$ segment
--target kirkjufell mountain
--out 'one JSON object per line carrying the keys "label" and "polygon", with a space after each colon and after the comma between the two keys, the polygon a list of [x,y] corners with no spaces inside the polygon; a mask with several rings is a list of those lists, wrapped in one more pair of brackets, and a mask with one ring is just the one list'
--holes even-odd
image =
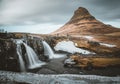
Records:
{"label": "kirkjufell mountain", "polygon": [[112,26],[111,25],[107,25],[103,23],[98,20],[93,16],[92,16],[86,8],[80,7],[74,12],[74,14],[70,20],[63,26],[59,29],[52,33],[53,34],[107,34],[119,32],[120,34],[120,29]]}
{"label": "kirkjufell mountain", "polygon": [[[110,25],[105,24],[102,22],[98,20],[93,16],[92,16],[86,8],[80,7],[74,12],[74,14],[70,20],[63,26],[57,30],[50,34],[52,35],[55,36],[53,35],[61,36],[65,36],[69,38],[71,39],[69,40],[75,41],[78,45],[78,47],[80,47],[91,50],[97,52],[101,53],[108,52],[115,52],[115,53],[119,51],[120,49],[120,28],[117,28]],[[92,42],[94,43],[98,42],[100,45],[101,43],[105,44],[105,46],[101,46],[95,47],[97,46],[90,46],[92,45],[88,42]],[[114,48],[110,46],[107,45],[112,45],[116,46]],[[99,50],[97,49],[100,48]]]}

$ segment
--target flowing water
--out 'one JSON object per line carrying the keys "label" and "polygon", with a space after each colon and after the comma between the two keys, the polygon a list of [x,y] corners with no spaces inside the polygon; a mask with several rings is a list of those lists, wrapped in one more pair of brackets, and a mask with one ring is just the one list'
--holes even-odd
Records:
{"label": "flowing water", "polygon": [[39,60],[38,56],[37,55],[31,47],[24,43],[23,43],[26,49],[27,55],[27,59],[28,57],[27,63],[29,64],[28,67],[29,69],[33,69],[38,67],[42,67],[40,66],[45,65],[45,63]]}
{"label": "flowing water", "polygon": [[[0,71],[0,83],[3,84],[17,84],[16,82],[18,82],[18,84],[116,84],[120,84],[120,76],[114,77],[101,76],[95,75],[81,75],[77,74],[79,75],[75,74],[77,75],[73,74],[69,74],[49,75],[38,74],[28,73],[20,73],[10,72],[4,71]],[[4,83],[1,83],[2,82]]]}
{"label": "flowing water", "polygon": [[49,57],[49,59],[58,58],[65,57],[65,54],[55,54],[51,47],[49,45],[46,41],[42,41],[44,48],[44,55]]}
{"label": "flowing water", "polygon": [[[47,64],[44,62],[40,61],[37,55],[33,49],[28,45],[21,40],[15,40],[15,41],[17,45],[17,49],[16,47],[17,51],[18,57],[19,58],[20,68],[22,72],[25,72],[27,68],[28,69],[32,69],[36,68],[41,67],[41,66]],[[44,52],[45,56],[49,56],[49,59],[58,58],[65,57],[65,54],[55,54],[54,52],[47,42],[44,41],[42,42],[44,47]],[[23,61],[22,51],[21,47],[22,43],[25,47],[26,51],[26,55],[24,55],[25,57],[23,58],[25,58]],[[25,64],[25,60],[27,63],[28,64]],[[28,66],[25,66],[26,65]]]}
{"label": "flowing water", "polygon": [[[15,40],[15,41],[17,45],[17,52],[19,60],[20,66],[21,71],[23,72],[27,71],[25,70],[27,69],[25,68],[32,69],[40,67],[43,65],[47,64],[39,60],[38,56],[37,55],[32,48],[25,43],[21,40]],[[21,45],[22,43],[25,47],[26,51],[27,54],[25,58],[27,58],[25,60],[27,61],[27,65],[29,66],[26,67],[25,64],[25,63],[23,59],[22,52]]]}
{"label": "flowing water", "polygon": [[22,40],[16,40],[17,48],[16,47],[17,51],[18,57],[19,58],[20,68],[22,72],[25,72],[26,70],[25,65],[23,60],[22,55],[21,43],[23,43]]}

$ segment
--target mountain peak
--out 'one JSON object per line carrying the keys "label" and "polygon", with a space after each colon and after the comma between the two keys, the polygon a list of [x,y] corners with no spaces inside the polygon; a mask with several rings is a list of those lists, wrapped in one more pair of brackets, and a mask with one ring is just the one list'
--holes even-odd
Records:
{"label": "mountain peak", "polygon": [[81,16],[86,15],[90,15],[87,9],[83,7],[79,7],[74,13],[74,14],[83,15]]}
{"label": "mountain peak", "polygon": [[87,9],[83,7],[79,7],[74,13],[73,17],[70,19],[73,20],[79,19],[80,20],[85,19],[89,19],[90,20],[95,19],[88,11]]}
{"label": "mountain peak", "polygon": [[91,15],[87,9],[82,7],[79,7],[74,13],[74,14],[70,20],[63,26],[59,29],[52,33],[54,34],[58,34],[58,33],[62,35],[63,34],[69,34],[73,35],[74,34],[76,35],[79,34],[77,35],[82,34],[89,34],[87,35],[92,34],[106,34],[120,31],[120,29],[110,26],[107,25],[101,22],[96,19],[95,18],[95,17]]}

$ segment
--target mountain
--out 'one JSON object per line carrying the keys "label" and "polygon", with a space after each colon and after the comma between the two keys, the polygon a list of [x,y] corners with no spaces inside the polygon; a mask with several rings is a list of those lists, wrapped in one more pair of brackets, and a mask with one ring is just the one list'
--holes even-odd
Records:
{"label": "mountain", "polygon": [[92,51],[96,53],[103,54],[108,54],[112,55],[110,54],[116,55],[116,56],[120,54],[119,52],[120,50],[120,29],[112,26],[110,25],[105,24],[102,22],[101,22],[95,18],[95,17],[91,15],[87,9],[82,7],[79,7],[74,13],[74,14],[70,20],[63,26],[57,30],[52,33],[51,34],[51,35],[56,37],[55,41],[56,43],[64,39],[65,40],[64,38],[69,39],[78,45],[77,46],[77,47],[86,49],[90,51]]}
{"label": "mountain", "polygon": [[93,34],[91,35],[96,34],[108,34],[116,32],[120,32],[120,29],[112,26],[111,25],[107,25],[99,21],[93,16],[92,16],[86,8],[80,7],[74,12],[74,14],[70,20],[63,26],[59,29],[53,32],[52,34],[61,34],[59,35],[66,34],[78,34],[76,35],[81,34],[85,34],[89,35],[87,34]]}

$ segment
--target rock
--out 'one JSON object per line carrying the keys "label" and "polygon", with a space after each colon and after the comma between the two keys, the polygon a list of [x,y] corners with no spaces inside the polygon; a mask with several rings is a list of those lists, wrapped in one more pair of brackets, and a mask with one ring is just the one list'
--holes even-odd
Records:
{"label": "rock", "polygon": [[9,39],[6,39],[2,38],[4,39],[0,39],[0,46],[1,44],[0,49],[0,69],[3,70],[17,71],[19,71],[18,57],[17,56],[16,49],[16,45],[13,43],[14,42]]}
{"label": "rock", "polygon": [[40,38],[35,38],[31,39],[28,39],[28,44],[31,48],[32,46],[32,48],[36,53],[39,57],[40,58],[41,58],[40,55],[41,57],[44,53],[44,50],[42,42]]}
{"label": "rock", "polygon": [[72,59],[70,58],[66,59],[64,62],[64,66],[67,67],[71,67],[77,63]]}
{"label": "rock", "polygon": [[5,32],[7,33],[0,33],[0,38],[5,39],[15,38],[15,35],[13,33],[9,33]]}
{"label": "rock", "polygon": [[[96,18],[92,16],[86,8],[80,7],[74,12],[73,18],[72,16],[70,24],[71,23],[72,23],[76,20],[81,20],[85,19],[90,20],[94,20]],[[73,22],[73,20],[74,20],[74,21]]]}

